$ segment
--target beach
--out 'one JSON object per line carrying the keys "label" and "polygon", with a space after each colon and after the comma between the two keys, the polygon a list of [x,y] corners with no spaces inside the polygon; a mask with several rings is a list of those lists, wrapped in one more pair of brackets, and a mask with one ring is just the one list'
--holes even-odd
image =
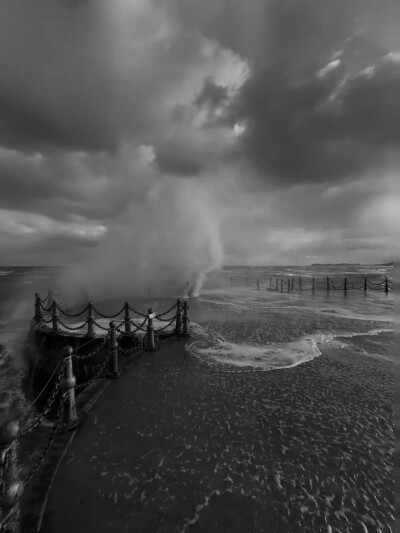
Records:
{"label": "beach", "polygon": [[[271,372],[208,366],[189,354],[180,343],[171,342],[155,354],[146,355],[118,381],[106,390],[73,443],[56,479],[45,518],[43,531],[106,531],[131,531],[133,522],[138,531],[261,532],[279,533],[332,531],[337,532],[393,531],[393,494],[392,463],[393,441],[393,382],[390,361],[382,357],[365,357],[352,344],[326,343],[319,357],[295,367]],[[387,347],[393,341],[390,333],[380,339]],[[359,338],[356,345],[368,342]]]}

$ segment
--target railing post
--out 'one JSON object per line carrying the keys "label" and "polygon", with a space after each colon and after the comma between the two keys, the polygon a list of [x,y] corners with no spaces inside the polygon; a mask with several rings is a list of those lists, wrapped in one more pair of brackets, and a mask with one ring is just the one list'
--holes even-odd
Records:
{"label": "railing post", "polygon": [[280,290],[279,289],[279,282],[277,277],[276,282],[276,291]]}
{"label": "railing post", "polygon": [[300,276],[299,279],[299,291],[302,292],[302,280]]}
{"label": "railing post", "polygon": [[109,369],[107,376],[113,379],[119,375],[118,358],[118,343],[117,339],[116,322],[111,320],[110,325],[110,335],[108,343],[108,348],[110,360]]}
{"label": "railing post", "polygon": [[93,303],[89,301],[88,306],[87,326],[88,326],[87,332],[87,336],[90,337],[94,337],[94,321]]}
{"label": "railing post", "polygon": [[53,301],[52,306],[52,329],[54,334],[57,334],[59,331],[58,318],[58,314],[57,305],[55,301]]}
{"label": "railing post", "polygon": [[294,285],[294,278],[292,278],[291,283],[291,290],[293,293],[295,288]]}
{"label": "railing post", "polygon": [[176,320],[175,331],[177,335],[179,335],[181,330],[181,302],[179,298],[177,301],[176,316]]}
{"label": "railing post", "polygon": [[0,468],[2,473],[1,478],[0,515],[0,519],[14,508],[13,516],[11,520],[7,525],[6,531],[18,531],[17,521],[19,516],[19,501],[23,491],[23,484],[19,478],[17,463],[17,440],[19,433],[19,421],[10,421],[3,426],[0,431]]}
{"label": "railing post", "polygon": [[385,293],[389,293],[388,279],[386,277],[385,282],[385,290],[384,288]]}
{"label": "railing post", "polygon": [[62,423],[60,429],[65,431],[70,430],[76,427],[78,423],[78,418],[76,410],[75,397],[75,393],[76,379],[73,373],[72,354],[74,349],[70,346],[66,346],[63,351],[65,368],[64,366],[64,376],[60,384],[61,389],[65,397],[63,425]]}
{"label": "railing post", "polygon": [[364,281],[364,285],[363,290],[366,291],[367,291],[367,279],[365,276]]}
{"label": "railing post", "polygon": [[280,292],[283,292],[283,280],[281,277],[280,284]]}
{"label": "railing post", "polygon": [[330,281],[328,276],[326,279],[327,287],[327,291],[331,290],[330,289]]}
{"label": "railing post", "polygon": [[345,277],[344,282],[344,291],[347,291],[347,277]]}
{"label": "railing post", "polygon": [[190,322],[188,310],[189,309],[187,300],[183,304],[183,336],[185,337],[189,337],[190,335]]}
{"label": "railing post", "polygon": [[314,293],[315,289],[315,279],[313,276],[312,281],[312,290]]}
{"label": "railing post", "polygon": [[40,297],[38,293],[35,293],[35,314],[34,318],[36,322],[37,323],[41,322],[41,321],[43,317],[41,306]]}
{"label": "railing post", "polygon": [[260,281],[258,277],[257,280],[257,290],[260,290]]}
{"label": "railing post", "polygon": [[127,334],[131,333],[131,325],[130,316],[129,303],[127,302],[125,302],[124,307],[124,323],[125,333]]}
{"label": "railing post", "polygon": [[155,349],[155,340],[154,329],[153,320],[151,316],[153,312],[152,308],[149,308],[148,311],[147,336],[146,351],[154,351]]}

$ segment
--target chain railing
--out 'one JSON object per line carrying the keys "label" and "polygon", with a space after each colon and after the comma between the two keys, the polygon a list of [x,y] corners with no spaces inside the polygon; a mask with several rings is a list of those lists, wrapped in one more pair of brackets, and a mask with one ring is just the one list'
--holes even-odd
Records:
{"label": "chain railing", "polygon": [[[68,345],[63,352],[63,356],[42,389],[28,408],[21,416],[19,420],[13,421],[0,428],[0,486],[1,490],[0,505],[0,532],[6,520],[9,521],[14,509],[18,507],[23,488],[27,486],[46,459],[58,432],[74,429],[80,422],[75,405],[75,393],[83,390],[101,377],[116,378],[119,374],[119,366],[118,355],[135,352],[140,347],[148,351],[154,351],[160,346],[160,340],[173,335],[190,336],[189,306],[187,300],[181,304],[180,299],[163,313],[155,313],[150,307],[146,314],[135,310],[126,302],[120,311],[112,315],[101,314],[90,302],[80,313],[71,313],[64,310],[49,294],[44,300],[36,293],[35,298],[35,319],[37,324],[52,324],[52,333],[60,333],[59,326],[68,332],[76,332],[88,325],[87,341],[74,349]],[[52,418],[53,422],[51,431],[39,456],[34,463],[20,479],[17,463],[17,443],[27,437],[48,417]],[[105,352],[104,359],[98,366],[91,377],[77,384],[72,367],[86,361],[91,361]],[[32,411],[33,405],[50,388],[43,410],[32,420],[28,421],[28,416]],[[85,313],[89,312],[85,322],[77,326],[67,324],[59,318],[59,314],[73,319]],[[111,321],[108,328],[94,320],[93,313],[103,318],[115,318],[125,311],[122,321],[118,323]],[[101,339],[89,334],[93,325],[106,332]],[[144,319],[141,324],[134,322],[130,317],[130,311]],[[83,348],[94,341],[97,345],[88,353],[81,353]],[[124,338],[133,345],[123,349],[120,345]],[[164,324],[155,330],[153,320]],[[52,313],[48,319],[43,313]],[[176,314],[167,317],[174,309]],[[46,307],[45,302],[51,304]]]}
{"label": "chain railing", "polygon": [[[329,277],[321,278],[312,277],[278,276],[271,276],[268,281],[258,278],[252,281],[247,277],[240,276],[236,280],[232,275],[225,286],[235,288],[243,287],[258,290],[262,290],[280,292],[300,292],[309,290],[314,291],[324,290],[326,291],[337,290],[341,291],[356,290],[361,290],[365,291],[372,290],[379,290],[388,293],[394,290],[393,283],[387,278],[378,282],[372,281],[366,277],[362,279],[350,279],[346,277],[340,280],[335,276],[334,278]],[[217,288],[221,288],[221,282],[217,282]]]}

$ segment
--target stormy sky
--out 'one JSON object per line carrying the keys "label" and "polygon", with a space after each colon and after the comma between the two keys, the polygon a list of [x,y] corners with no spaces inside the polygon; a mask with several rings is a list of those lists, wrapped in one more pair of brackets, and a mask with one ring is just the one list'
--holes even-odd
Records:
{"label": "stormy sky", "polygon": [[117,268],[120,252],[125,262],[159,257],[186,259],[185,251],[206,270],[219,264],[307,264],[315,262],[384,262],[395,258],[395,240],[400,221],[400,2],[394,0],[78,0],[2,0],[0,8],[0,265],[56,265],[114,256],[113,269]]}

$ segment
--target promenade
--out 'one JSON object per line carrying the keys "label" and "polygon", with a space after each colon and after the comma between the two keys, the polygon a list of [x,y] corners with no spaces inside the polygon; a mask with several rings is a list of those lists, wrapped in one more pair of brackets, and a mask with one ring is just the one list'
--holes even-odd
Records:
{"label": "promenade", "polygon": [[[391,461],[392,431],[390,424],[392,378],[389,363],[325,346],[321,356],[299,366],[271,372],[259,372],[222,365],[210,365],[186,353],[184,339],[164,341],[162,349],[142,356],[139,361],[105,389],[72,442],[57,474],[51,491],[40,531],[44,533],[122,532],[163,533],[185,532],[196,533],[308,533],[335,531],[376,531],[378,520],[387,523],[391,508]],[[358,503],[380,493],[381,501],[362,510]],[[365,432],[367,427],[374,427],[374,432]],[[346,472],[345,480],[338,472]]]}

